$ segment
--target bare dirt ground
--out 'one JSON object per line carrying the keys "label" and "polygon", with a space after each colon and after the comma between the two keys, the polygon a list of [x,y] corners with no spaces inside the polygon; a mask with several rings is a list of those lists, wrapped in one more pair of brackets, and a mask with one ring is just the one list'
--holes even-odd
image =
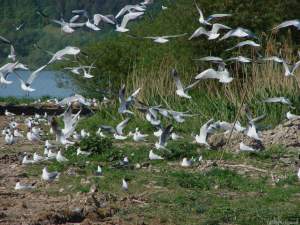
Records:
{"label": "bare dirt ground", "polygon": [[[43,148],[42,143],[33,145],[26,141],[22,141],[12,146],[5,145],[3,136],[0,140],[0,224],[14,225],[27,224],[77,224],[125,224],[118,218],[113,217],[117,209],[111,206],[113,202],[119,201],[112,195],[102,194],[97,192],[91,193],[86,193],[62,194],[58,196],[52,195],[45,191],[45,187],[52,184],[46,184],[39,180],[30,177],[25,171],[25,166],[21,164],[22,156],[23,152],[33,153],[39,149],[39,154]],[[20,179],[27,184],[34,183],[38,190],[26,191],[14,191],[15,183]],[[2,115],[0,118],[0,128],[7,126],[8,122]],[[118,205],[120,206],[130,199],[121,199],[123,203]]]}

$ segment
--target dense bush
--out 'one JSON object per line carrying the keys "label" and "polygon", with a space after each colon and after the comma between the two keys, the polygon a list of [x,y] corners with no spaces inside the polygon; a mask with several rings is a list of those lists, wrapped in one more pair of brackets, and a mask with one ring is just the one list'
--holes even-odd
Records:
{"label": "dense bush", "polygon": [[92,136],[82,139],[78,144],[82,151],[85,151],[92,152],[92,154],[101,154],[112,149],[112,143],[111,139],[98,137],[99,136],[93,136],[92,134]]}

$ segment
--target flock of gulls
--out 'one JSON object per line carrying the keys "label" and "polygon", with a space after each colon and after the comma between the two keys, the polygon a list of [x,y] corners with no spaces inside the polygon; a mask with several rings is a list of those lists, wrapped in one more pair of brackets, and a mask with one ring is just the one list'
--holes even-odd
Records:
{"label": "flock of gulls", "polygon": [[[54,160],[63,163],[69,161],[63,154],[63,149],[91,135],[96,135],[103,138],[111,137],[119,141],[131,139],[135,142],[141,142],[146,141],[150,134],[145,134],[138,128],[126,134],[125,129],[135,115],[133,108],[143,113],[146,119],[154,128],[153,134],[157,139],[149,153],[149,160],[164,160],[159,151],[168,151],[167,143],[171,140],[184,139],[181,135],[176,133],[172,124],[164,126],[164,120],[171,119],[176,123],[183,123],[189,118],[198,115],[173,110],[162,106],[148,106],[137,99],[141,89],[139,88],[132,93],[127,93],[125,85],[122,85],[119,91],[119,104],[118,113],[126,118],[115,126],[107,125],[101,125],[95,134],[83,130],[76,131],[76,127],[80,119],[81,110],[72,115],[72,104],[75,103],[85,107],[90,107],[99,104],[96,99],[87,99],[77,94],[59,101],[55,99],[53,103],[66,108],[64,113],[58,117],[63,120],[63,128],[59,125],[57,116],[41,115],[37,114],[17,121],[17,116],[5,110],[5,116],[9,118],[9,124],[2,132],[6,145],[12,145],[23,139],[33,143],[39,143],[45,141],[43,154],[36,152],[32,155],[25,153],[21,164],[28,165]],[[117,32],[129,32],[128,23],[142,17],[153,2],[153,0],[146,0],[139,5],[125,5],[116,16],[96,14],[90,17],[86,10],[73,10],[74,16],[66,22],[63,18],[59,20],[51,19],[53,23],[60,25],[63,32],[70,34],[81,28],[86,27],[96,32],[100,31],[99,23],[106,23],[114,26]],[[232,16],[231,14],[219,13],[205,17],[199,6],[195,3],[196,8],[199,14],[199,27],[187,39],[192,40],[203,36],[209,40],[223,41],[232,37],[245,39],[232,47],[225,50],[229,52],[241,48],[250,48],[257,49],[262,47],[257,36],[248,29],[240,27],[234,28],[213,21]],[[46,51],[51,57],[46,65],[41,66],[30,74],[29,78],[26,80],[17,72],[21,70],[30,70],[27,66],[18,61],[13,43],[4,37],[0,36],[2,42],[9,45],[11,50],[8,59],[12,61],[0,67],[0,84],[9,85],[13,82],[8,80],[9,76],[15,75],[19,79],[22,90],[27,94],[36,90],[31,86],[42,70],[58,61],[69,60],[71,56],[76,61],[79,55],[83,54],[78,47],[68,46],[54,53]],[[196,60],[204,61],[216,66],[197,74],[191,84],[185,85],[181,82],[180,75],[176,70],[172,68],[170,78],[174,80],[176,87],[176,95],[182,98],[192,99],[188,92],[205,79],[215,79],[226,86],[234,79],[231,75],[227,65],[231,63],[257,63],[247,56],[236,56],[226,59],[215,56],[207,56]],[[240,132],[257,141],[262,141],[260,134],[256,127],[256,123],[265,118],[265,114],[255,118],[248,108],[247,113],[248,123],[245,127],[238,121],[232,123],[211,119],[201,126],[199,134],[193,135],[194,143],[210,148],[207,137],[217,131],[232,132]],[[300,65],[300,61],[292,63],[280,56],[262,56],[257,60],[261,63],[269,61],[283,65],[283,75],[287,77],[295,77],[296,72]],[[81,75],[87,79],[93,79],[92,70],[96,67],[92,65],[81,65],[78,60],[78,66],[64,68],[77,75]],[[155,43],[163,44],[169,42],[171,38],[182,38],[188,34],[177,34],[175,35],[154,36],[144,37],[148,39],[152,39]],[[267,104],[284,104],[293,109],[291,101],[284,97],[280,96],[262,100]],[[41,172],[41,179],[48,182],[59,179],[60,173],[50,171],[45,167]],[[272,29],[276,30],[292,26],[300,30],[300,20],[292,20],[283,22]],[[185,158],[179,163],[183,167],[191,167],[195,161],[202,161],[201,155],[198,159],[191,159]],[[256,152],[261,150],[245,144],[241,141],[239,150],[245,152]],[[15,187],[16,190],[33,189],[35,186],[18,182]],[[299,119],[300,116],[288,111],[286,117],[290,120]],[[91,154],[78,148],[77,157],[85,157]],[[124,178],[121,183],[123,189],[128,190],[128,182]],[[55,135],[55,140],[45,140],[44,136],[50,134]],[[122,164],[130,164],[130,157],[125,155]],[[102,169],[99,165],[95,175],[103,176]],[[26,136],[21,129],[19,125],[26,126],[27,130]],[[171,10],[163,5],[161,10]],[[110,101],[105,96],[102,103]],[[42,126],[50,129],[46,131],[41,128]],[[300,168],[297,176],[300,178]]]}

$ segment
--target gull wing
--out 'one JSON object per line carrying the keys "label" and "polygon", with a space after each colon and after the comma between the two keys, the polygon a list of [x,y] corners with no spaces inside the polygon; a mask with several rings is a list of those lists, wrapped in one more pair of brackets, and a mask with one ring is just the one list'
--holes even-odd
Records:
{"label": "gull wing", "polygon": [[123,130],[128,123],[130,119],[131,118],[128,118],[122,121],[122,122],[118,124],[116,128],[116,132],[120,135],[123,135]]}
{"label": "gull wing", "polygon": [[33,72],[31,74],[28,79],[26,83],[28,84],[32,84],[32,83],[34,80],[38,75],[38,73],[40,73],[47,65],[48,64],[44,65]]}
{"label": "gull wing", "polygon": [[207,22],[213,19],[218,18],[229,17],[233,15],[231,14],[214,14],[209,16],[208,16],[206,20]]}
{"label": "gull wing", "polygon": [[182,34],[174,35],[163,36],[161,37],[166,39],[169,38],[173,38],[185,36],[188,34],[186,33]]}
{"label": "gull wing", "polygon": [[80,15],[76,15],[72,17],[69,21],[71,23],[73,23],[79,19]]}
{"label": "gull wing", "polygon": [[123,19],[121,25],[121,27],[125,28],[127,24],[130,20],[133,20],[143,15],[145,13],[143,12],[131,12],[127,14],[123,17]]}
{"label": "gull wing", "polygon": [[299,61],[296,63],[295,64],[292,70],[292,74],[295,72],[300,65],[300,61]]}
{"label": "gull wing", "polygon": [[159,139],[159,144],[163,146],[164,146],[167,140],[170,136],[173,130],[173,128],[172,124],[171,124],[167,126],[163,131]]}
{"label": "gull wing", "polygon": [[184,88],[184,91],[187,91],[192,88],[200,82],[200,80],[198,80],[193,83]]}
{"label": "gull wing", "polygon": [[189,39],[190,40],[196,37],[198,37],[202,35],[203,35],[203,34],[208,36],[209,35],[207,30],[203,27],[199,27],[198,29],[194,31],[194,32]]}
{"label": "gull wing", "polygon": [[298,28],[300,27],[300,20],[289,20],[284,22],[283,22],[277,26],[272,29],[275,30],[276,30],[290,26],[294,26]]}
{"label": "gull wing", "polygon": [[0,41],[6,44],[11,44],[11,42],[9,40],[4,37],[0,35]]}
{"label": "gull wing", "polygon": [[177,69],[172,69],[171,74],[175,81],[176,86],[177,90],[182,90],[183,92],[184,88],[183,90],[183,86],[182,84],[179,76],[176,70]]}
{"label": "gull wing", "polygon": [[221,29],[231,29],[231,27],[221,24],[217,23],[216,23],[214,24],[213,24],[211,32],[214,33],[219,33],[217,32]]}
{"label": "gull wing", "polygon": [[195,77],[196,81],[198,79],[219,79],[219,74],[214,69],[210,68],[211,69],[208,69],[202,72]]}

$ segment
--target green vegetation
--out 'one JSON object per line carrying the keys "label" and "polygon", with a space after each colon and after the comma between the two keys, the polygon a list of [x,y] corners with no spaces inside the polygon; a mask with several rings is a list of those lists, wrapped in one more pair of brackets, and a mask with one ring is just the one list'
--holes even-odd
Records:
{"label": "green vegetation", "polygon": [[[108,193],[116,197],[116,202],[128,197],[132,199],[138,199],[141,203],[132,203],[123,208],[117,204],[118,210],[117,216],[128,222],[133,218],[142,216],[144,222],[150,224],[178,224],[182,225],[199,224],[237,224],[241,225],[260,224],[264,225],[273,220],[288,222],[296,221],[300,211],[298,194],[299,190],[299,181],[295,175],[285,171],[280,161],[276,161],[277,168],[271,170],[276,174],[284,175],[277,184],[272,183],[270,174],[253,171],[245,173],[243,169],[229,169],[213,166],[201,171],[201,166],[205,165],[205,161],[215,158],[216,152],[204,150],[196,151],[190,155],[196,157],[202,154],[204,160],[197,168],[197,163],[191,168],[184,169],[179,167],[179,161],[181,157],[160,161],[148,161],[149,146],[143,145],[133,145],[129,143],[120,145],[116,143],[111,147],[104,147],[101,153],[86,156],[76,156],[74,149],[66,150],[65,155],[70,161],[64,164],[53,162],[48,166],[50,171],[57,170],[63,173],[58,181],[52,184],[48,194],[61,195],[69,194],[74,195],[78,192],[87,193],[94,184],[101,193]],[[272,167],[267,160],[262,160],[256,155],[236,155],[232,153],[227,153],[228,163],[233,164],[239,164],[245,160],[247,164],[270,170]],[[40,176],[40,170],[45,165],[34,165],[27,168],[27,173],[31,176]],[[177,148],[187,152],[195,147],[181,144],[181,142],[171,144],[173,149]],[[123,178],[127,178],[129,185],[129,193],[122,191],[120,182]],[[129,156],[129,167],[119,167],[119,162],[125,156]],[[281,147],[266,150],[271,157],[276,158]],[[103,177],[94,176],[98,165],[102,165]],[[137,162],[141,164],[142,168],[134,168]],[[76,175],[68,175],[71,168]],[[63,192],[57,192],[63,187]],[[107,142],[101,139],[103,143]]]}

